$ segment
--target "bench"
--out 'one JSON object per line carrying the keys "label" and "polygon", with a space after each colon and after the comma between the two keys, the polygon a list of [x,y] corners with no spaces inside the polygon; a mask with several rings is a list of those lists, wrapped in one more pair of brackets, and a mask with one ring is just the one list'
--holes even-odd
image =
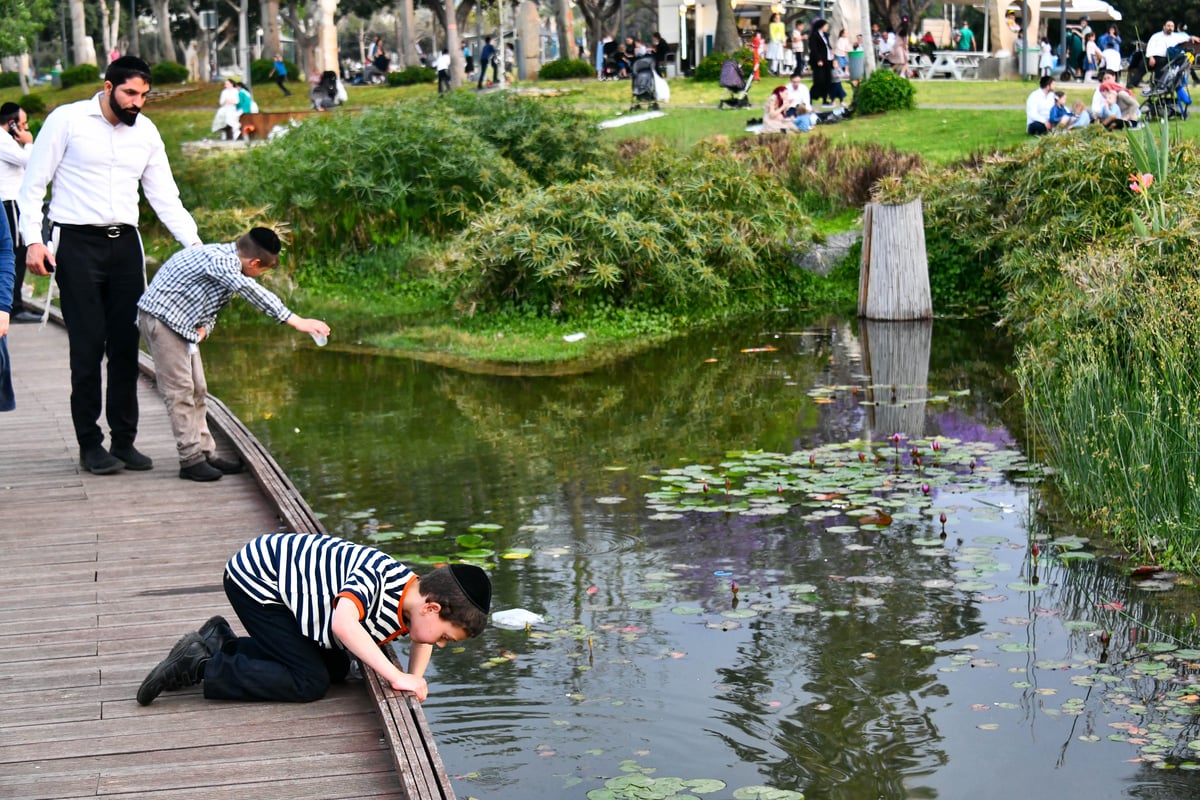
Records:
{"label": "bench", "polygon": [[293,121],[312,114],[321,113],[311,109],[281,112],[262,112],[242,114],[240,118],[241,133],[243,139],[265,139],[277,125],[287,125]]}

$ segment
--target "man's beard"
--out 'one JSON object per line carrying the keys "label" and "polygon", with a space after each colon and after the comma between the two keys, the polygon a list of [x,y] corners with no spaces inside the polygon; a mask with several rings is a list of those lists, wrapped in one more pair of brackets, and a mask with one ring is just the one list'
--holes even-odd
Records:
{"label": "man's beard", "polygon": [[128,126],[133,126],[137,119],[141,109],[135,107],[123,108],[118,103],[115,94],[110,93],[109,98],[110,108],[119,120],[121,122]]}

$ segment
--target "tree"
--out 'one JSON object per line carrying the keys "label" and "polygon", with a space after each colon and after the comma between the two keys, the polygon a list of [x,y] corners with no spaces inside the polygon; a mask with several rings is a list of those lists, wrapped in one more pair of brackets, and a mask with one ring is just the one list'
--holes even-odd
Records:
{"label": "tree", "polygon": [[578,0],[577,4],[587,26],[587,37],[589,41],[598,44],[605,35],[612,35],[615,31],[615,26],[611,24],[611,20],[616,16],[621,7],[621,0]]}
{"label": "tree", "polygon": [[96,64],[94,46],[89,48],[86,26],[86,15],[83,0],[70,0],[69,7],[69,12],[71,24],[74,64]]}
{"label": "tree", "polygon": [[260,0],[260,10],[261,24],[263,31],[263,51],[261,57],[267,59],[273,59],[275,55],[281,53],[280,9],[279,0]]}
{"label": "tree", "polygon": [[714,42],[714,52],[730,54],[741,48],[742,44],[738,33],[735,10],[730,0],[717,0],[717,18]]}
{"label": "tree", "polygon": [[884,21],[883,28],[890,27],[895,30],[899,30],[903,16],[908,16],[910,23],[910,30],[915,30],[918,22],[926,13],[932,4],[932,0],[871,0],[872,16]]}
{"label": "tree", "polygon": [[159,37],[160,59],[169,61],[178,61],[171,28],[172,22],[170,10],[170,0],[150,0],[152,12],[156,20]]}
{"label": "tree", "polygon": [[22,67],[19,71],[20,88],[23,94],[28,94],[27,72],[25,68],[30,47],[34,44],[47,24],[54,19],[56,8],[52,0],[0,0],[0,16],[5,22],[0,28],[0,55],[14,55],[21,56]]}
{"label": "tree", "polygon": [[572,0],[558,0],[554,3],[556,28],[559,44],[559,58],[571,58],[576,55],[574,44],[572,10]]}

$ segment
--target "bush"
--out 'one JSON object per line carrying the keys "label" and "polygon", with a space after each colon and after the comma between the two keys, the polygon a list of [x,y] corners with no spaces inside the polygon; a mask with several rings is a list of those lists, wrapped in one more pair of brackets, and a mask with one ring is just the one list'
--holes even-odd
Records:
{"label": "bush", "polygon": [[715,82],[719,80],[722,66],[725,60],[732,57],[739,63],[742,69],[743,76],[749,81],[753,70],[753,52],[748,48],[741,48],[731,56],[725,53],[714,52],[705,57],[697,66],[692,76],[694,80],[702,82]]}
{"label": "bush", "polygon": [[150,72],[153,84],[157,86],[184,83],[189,79],[189,73],[187,67],[177,62],[171,61],[164,61],[153,65]]}
{"label": "bush", "polygon": [[45,100],[41,94],[28,94],[21,97],[17,102],[27,113],[27,115],[41,114],[45,112],[46,108]]}
{"label": "bush", "polygon": [[389,72],[387,76],[387,84],[391,87],[435,82],[437,78],[436,70],[430,67],[410,66],[399,72]]}
{"label": "bush", "polygon": [[889,69],[883,68],[876,70],[856,88],[853,100],[857,113],[866,114],[882,113],[894,110],[909,110],[915,108],[915,88],[909,80],[896,74]]}
{"label": "bush", "polygon": [[98,67],[92,64],[80,64],[64,69],[60,75],[61,88],[68,88],[73,86],[100,82],[100,73]]}
{"label": "bush", "polygon": [[[274,81],[274,59],[257,59],[251,62],[251,81],[253,86],[263,85]],[[284,63],[287,70],[287,81],[294,81],[299,79],[299,71],[294,63],[285,60]]]}
{"label": "bush", "polygon": [[578,59],[558,59],[542,65],[538,77],[544,80],[558,80],[595,77],[596,73],[595,67],[584,60]]}
{"label": "bush", "polygon": [[5,71],[0,73],[0,88],[12,88],[20,85],[20,77],[18,72],[14,71]]}

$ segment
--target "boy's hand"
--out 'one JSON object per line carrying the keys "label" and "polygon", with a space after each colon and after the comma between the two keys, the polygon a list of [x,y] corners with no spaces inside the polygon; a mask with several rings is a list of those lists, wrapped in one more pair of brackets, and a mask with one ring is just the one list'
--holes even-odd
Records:
{"label": "boy's hand", "polygon": [[428,690],[427,683],[424,678],[407,673],[401,672],[394,676],[390,682],[391,687],[397,691],[409,691],[416,695],[417,699],[422,702],[427,698]]}

